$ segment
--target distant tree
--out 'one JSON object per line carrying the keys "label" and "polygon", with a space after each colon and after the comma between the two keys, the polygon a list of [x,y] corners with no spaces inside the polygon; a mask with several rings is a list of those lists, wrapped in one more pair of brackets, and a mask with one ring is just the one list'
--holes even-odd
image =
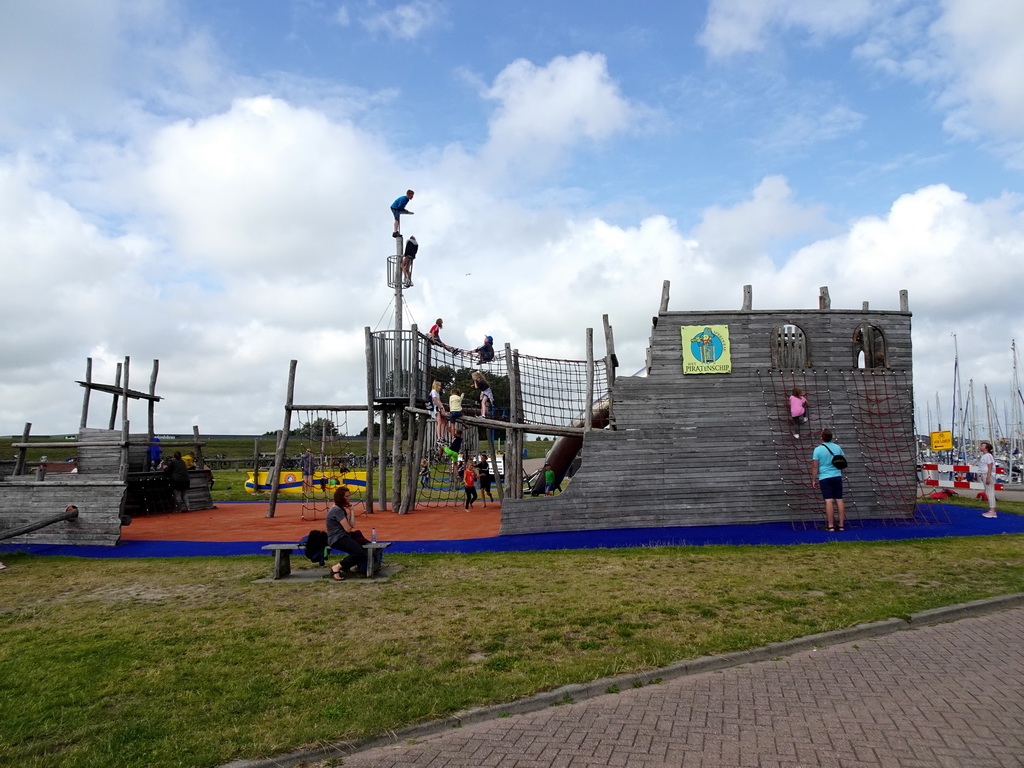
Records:
{"label": "distant tree", "polygon": [[[466,367],[456,370],[446,367],[432,368],[432,379],[441,382],[443,395],[442,400],[447,406],[447,396],[452,388],[459,388],[465,396],[475,391],[472,385],[472,372],[479,369]],[[503,409],[508,408],[510,401],[510,385],[508,376],[495,374],[487,371],[482,371],[494,394],[496,409]],[[477,395],[472,395],[464,404],[478,402]]]}
{"label": "distant tree", "polygon": [[440,366],[431,369],[431,379],[428,385],[432,385],[435,380],[440,382],[443,391],[447,392],[450,388],[455,380],[456,376],[456,370],[447,366]]}
{"label": "distant tree", "polygon": [[294,436],[303,437],[312,440],[317,440],[321,439],[325,436],[330,439],[339,435],[337,427],[331,419],[324,417],[320,417],[310,422],[304,423],[290,431],[290,436]]}

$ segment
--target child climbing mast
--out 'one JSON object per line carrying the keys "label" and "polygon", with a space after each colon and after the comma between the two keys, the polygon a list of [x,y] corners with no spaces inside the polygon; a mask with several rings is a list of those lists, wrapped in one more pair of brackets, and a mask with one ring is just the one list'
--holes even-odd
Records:
{"label": "child climbing mast", "polygon": [[410,236],[406,243],[402,261],[403,287],[408,288],[412,286],[411,270],[418,251],[418,243],[415,236]]}
{"label": "child climbing mast", "polygon": [[800,388],[794,387],[789,398],[789,403],[793,437],[800,439],[800,425],[807,422],[808,418],[807,411],[808,406],[807,401]]}

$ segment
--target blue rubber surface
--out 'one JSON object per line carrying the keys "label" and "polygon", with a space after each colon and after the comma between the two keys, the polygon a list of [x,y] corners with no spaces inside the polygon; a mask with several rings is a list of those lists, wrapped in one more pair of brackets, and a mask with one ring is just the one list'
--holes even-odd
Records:
{"label": "blue rubber surface", "polygon": [[[929,504],[926,517],[951,521],[943,524],[888,524],[878,521],[858,522],[844,532],[794,529],[789,523],[689,527],[643,528],[513,535],[463,540],[407,541],[394,542],[388,554],[415,553],[459,553],[667,546],[748,545],[789,545],[849,541],[874,541],[1024,533],[1024,516],[1002,513],[995,519],[982,518],[982,510],[953,505]],[[276,541],[236,542],[127,541],[113,547],[56,545],[0,545],[0,553],[21,552],[43,555],[77,556],[86,558],[220,556],[263,554],[262,545]]]}

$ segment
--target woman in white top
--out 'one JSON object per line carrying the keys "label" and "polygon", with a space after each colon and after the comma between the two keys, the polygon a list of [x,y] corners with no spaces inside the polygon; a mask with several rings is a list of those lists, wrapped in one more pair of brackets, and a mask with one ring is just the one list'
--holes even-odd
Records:
{"label": "woman in white top", "polygon": [[439,381],[434,381],[430,393],[430,404],[436,423],[436,436],[439,441],[447,434],[448,430],[444,407],[441,398],[440,393],[442,385]]}
{"label": "woman in white top", "polygon": [[982,476],[989,508],[987,512],[983,513],[983,517],[990,518],[997,518],[996,506],[995,489],[996,466],[994,457],[992,454],[992,445],[988,442],[980,442],[980,448],[982,452],[981,463],[983,471]]}

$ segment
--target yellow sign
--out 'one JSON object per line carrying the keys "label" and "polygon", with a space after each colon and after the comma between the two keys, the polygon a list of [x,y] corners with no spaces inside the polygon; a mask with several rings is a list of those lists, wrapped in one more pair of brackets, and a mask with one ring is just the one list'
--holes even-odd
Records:
{"label": "yellow sign", "polygon": [[681,326],[681,333],[683,374],[731,373],[731,352],[728,325],[705,325],[703,326]]}
{"label": "yellow sign", "polygon": [[930,433],[930,449],[934,451],[947,450],[952,449],[952,431],[938,431]]}

